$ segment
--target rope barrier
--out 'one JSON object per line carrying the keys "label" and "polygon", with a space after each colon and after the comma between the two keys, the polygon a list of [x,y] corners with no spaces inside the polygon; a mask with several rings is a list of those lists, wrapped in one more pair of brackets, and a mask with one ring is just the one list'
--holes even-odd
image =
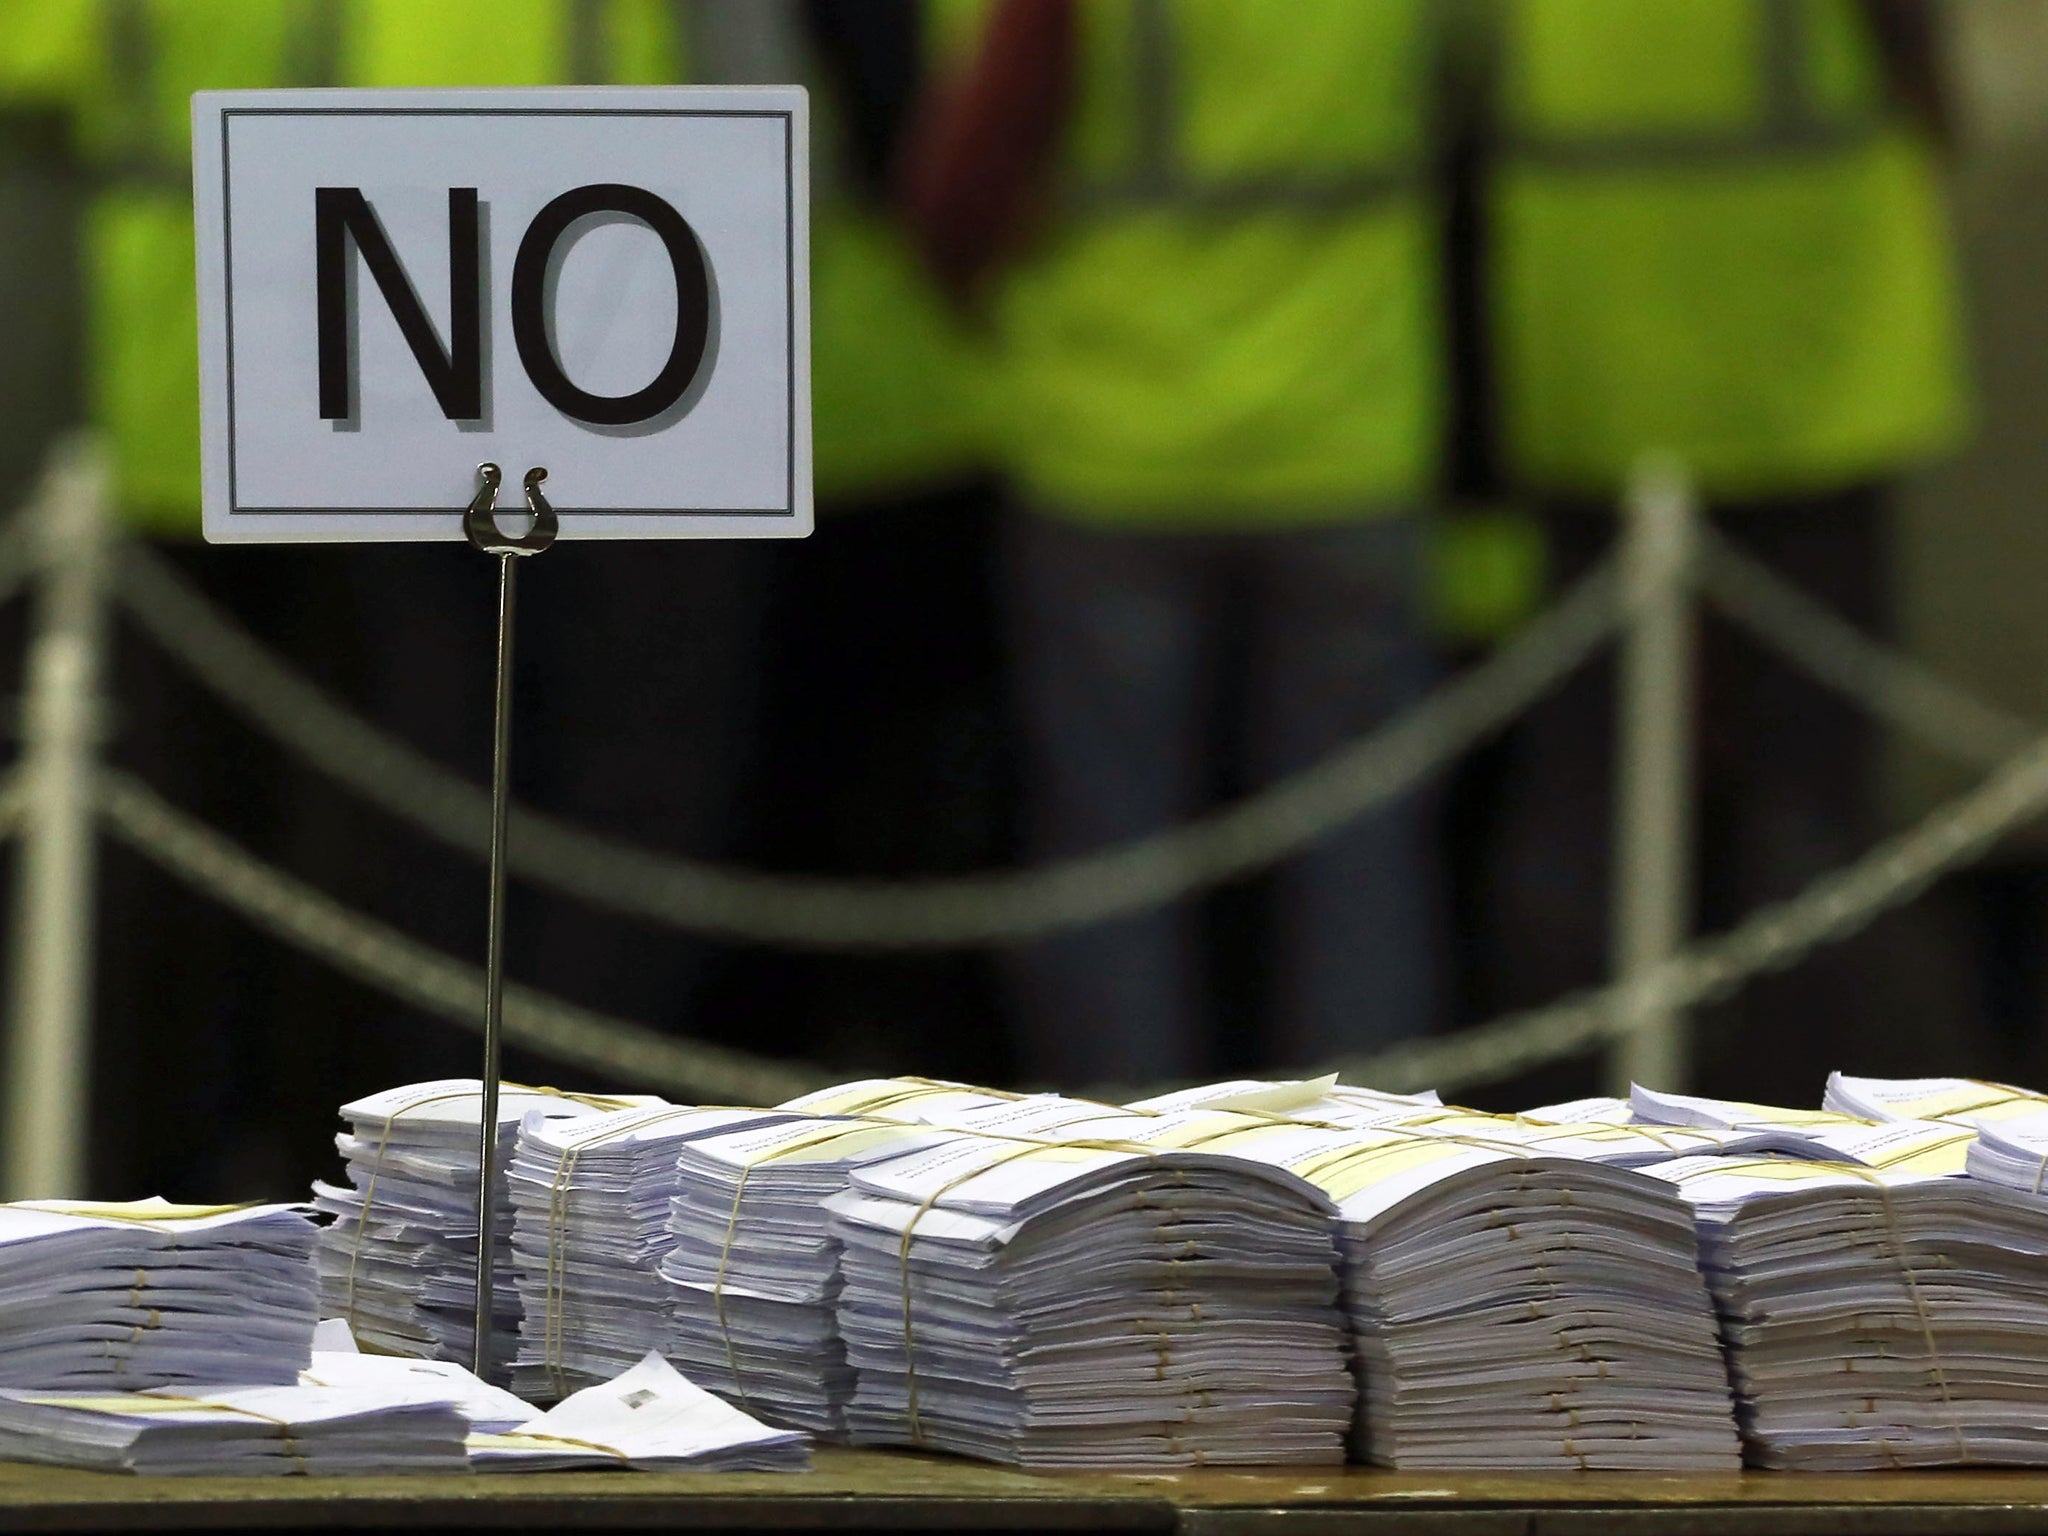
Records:
{"label": "rope barrier", "polygon": [[1819,946],[1849,937],[1887,910],[1907,902],[1940,876],[1974,861],[2004,836],[2048,811],[2048,736],[2041,736],[1974,787],[1842,869],[1821,877],[1798,896],[1765,906],[1724,934],[1698,942],[1632,983],[1615,985],[1440,1038],[1415,1041],[1338,1064],[1345,1076],[1386,1089],[1457,1088],[1493,1080],[1600,1045],[1626,1032],[1630,1018],[1719,999],[1764,971],[1785,968]]}
{"label": "rope barrier", "polygon": [[[1209,817],[1097,853],[1028,870],[910,883],[769,876],[651,853],[526,809],[514,810],[512,864],[521,875],[632,915],[732,939],[818,949],[933,948],[1021,939],[1139,910],[1275,862],[1394,795],[1511,720],[1615,632],[1625,618],[1613,568],[1601,568],[1529,625],[1517,639],[1386,727],[1283,782]],[[1867,636],[1705,528],[1693,579],[1704,596],[1792,662],[1900,728],[1962,757],[1998,765],[1981,784],[1858,860],[1630,981],[1467,1030],[1342,1063],[1347,1075],[1388,1088],[1454,1088],[1499,1078],[1624,1036],[1634,1020],[1711,1000],[1855,931],[2048,809],[2048,737]],[[482,789],[374,727],[277,660],[157,557],[133,545],[121,554],[118,594],[147,632],[226,702],[324,773],[457,848],[482,855],[488,843],[488,797]],[[97,798],[110,830],[201,892],[344,971],[472,1029],[480,1020],[481,974],[257,861],[126,774],[102,771]],[[606,1075],[691,1098],[766,1104],[809,1089],[826,1073],[664,1034],[516,986],[507,989],[506,1028],[515,1044]],[[0,602],[18,588],[42,560],[20,519],[0,534]],[[0,837],[29,814],[20,779],[0,780]]]}
{"label": "rope barrier", "polygon": [[[110,831],[201,893],[234,910],[255,926],[328,962],[338,969],[474,1031],[482,1028],[484,973],[345,907],[288,874],[262,864],[212,829],[172,807],[140,780],[120,771],[100,770],[97,797]],[[700,1042],[687,1041],[549,997],[528,987],[506,985],[503,1027],[511,1043],[613,1080],[701,1101],[772,1104],[820,1086],[830,1074]]]}
{"label": "rope barrier", "polygon": [[[1111,848],[1023,870],[916,882],[784,878],[653,853],[522,807],[512,811],[509,859],[514,873],[633,917],[735,941],[824,950],[948,948],[1023,940],[1144,910],[1266,867],[1407,790],[1517,716],[1615,632],[1622,618],[1613,569],[1593,572],[1486,661],[1456,677],[1386,727],[1214,815]],[[488,793],[373,726],[277,660],[158,557],[133,545],[122,553],[116,591],[143,629],[221,699],[321,772],[454,848],[482,857],[489,847]]]}

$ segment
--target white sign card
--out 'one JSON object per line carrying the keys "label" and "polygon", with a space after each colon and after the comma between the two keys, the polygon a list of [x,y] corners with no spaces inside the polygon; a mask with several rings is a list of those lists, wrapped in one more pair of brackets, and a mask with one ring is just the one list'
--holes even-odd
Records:
{"label": "white sign card", "polygon": [[809,394],[807,104],[800,87],[213,91],[193,96],[206,538],[215,542],[457,539],[482,460],[502,465],[509,513],[526,470],[543,465],[563,538],[802,537],[812,526]]}

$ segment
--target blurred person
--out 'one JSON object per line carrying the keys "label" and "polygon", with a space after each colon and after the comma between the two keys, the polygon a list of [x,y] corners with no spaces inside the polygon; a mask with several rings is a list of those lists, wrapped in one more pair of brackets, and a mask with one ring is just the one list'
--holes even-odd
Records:
{"label": "blurred person", "polygon": [[[905,169],[906,203],[932,269],[986,322],[996,353],[994,443],[1022,507],[1010,524],[1006,562],[1033,859],[1069,858],[1198,817],[1225,788],[1254,789],[1314,762],[1418,696],[1429,672],[1418,621],[1419,513],[1434,474],[1440,409],[1433,209],[1422,184],[1429,44],[1424,6],[1404,0],[1302,0],[1281,10],[1247,0],[1002,0],[952,10],[959,65],[922,120]],[[1270,885],[1269,1021],[1250,1053],[1289,1064],[1375,1047],[1428,1028],[1435,991],[1431,881],[1420,805],[1410,797],[1339,829],[1276,871]],[[1026,945],[1016,954],[1018,1067],[1062,1083],[1138,1082],[1204,1071],[1218,1054],[1196,902],[1186,900]]]}
{"label": "blurred person", "polygon": [[10,427],[0,447],[0,483],[9,488],[5,513],[16,509],[33,486],[51,442],[63,429],[76,425],[84,410],[84,368],[78,343],[82,304],[79,241],[85,191],[69,112],[86,35],[74,7],[61,3],[43,6],[17,1],[0,5],[0,330],[9,340],[0,368],[0,416]]}
{"label": "blurred person", "polygon": [[[482,785],[488,779],[493,562],[457,545],[199,549],[197,368],[188,99],[195,89],[262,86],[641,84],[694,78],[691,28],[749,8],[626,0],[51,0],[76,39],[72,101],[99,190],[87,219],[88,350],[94,418],[110,440],[122,514],[263,640],[381,725]],[[335,1102],[394,1080],[475,1072],[474,1038],[328,973],[319,963],[252,934],[133,855],[108,856],[101,970],[97,1186],[274,1193],[280,1169],[317,1170]],[[703,855],[726,847],[750,723],[764,560],[751,546],[721,542],[651,543],[628,550],[570,542],[550,551],[523,593],[514,791],[542,808],[637,843]],[[443,950],[481,960],[485,883],[480,863],[354,800],[232,719],[179,669],[145,644],[123,646],[112,752],[178,805],[335,894]],[[707,946],[520,889],[508,925],[512,977],[659,1025],[682,1021],[701,987]],[[229,1125],[231,1135],[165,1149],[134,1135],[137,1117],[105,1110],[139,1101],[144,1088],[194,1121]]]}
{"label": "blurred person", "polygon": [[[83,361],[87,413],[110,453],[116,509],[130,534],[148,537],[269,639],[331,621],[337,588],[312,552],[216,552],[194,559],[199,524],[196,315],[189,137],[190,92],[213,86],[331,84],[325,12],[266,0],[14,0],[4,11],[10,61],[39,58],[80,163],[78,306],[66,304],[68,282],[43,288],[35,301],[69,328],[69,346]],[[291,1100],[301,1087],[267,1081],[280,1055],[327,1030],[278,1028],[279,956],[248,949],[247,933],[129,850],[109,842],[101,849],[91,1185],[96,1193],[253,1193],[277,1141],[276,1099]],[[176,805],[273,854],[294,823],[288,797],[254,740],[169,660],[122,627],[110,629],[106,756],[141,774]],[[145,1101],[171,1104],[196,1123],[219,1119],[233,1129],[205,1143],[151,1141],[132,1106]],[[303,657],[323,683],[344,679],[330,648]],[[313,994],[295,1025],[321,1019],[328,994]],[[62,245],[64,231],[34,232]]]}
{"label": "blurred person", "polygon": [[[765,693],[756,771],[749,779],[745,862],[808,874],[912,879],[985,867],[1009,850],[998,628],[991,614],[996,497],[986,462],[980,352],[912,254],[890,197],[889,177],[924,76],[928,21],[920,0],[758,0],[743,10],[763,37],[756,78],[803,81],[810,89],[812,120],[812,407],[817,529],[808,541],[769,545],[768,616],[760,665]],[[899,1061],[947,1076],[991,1081],[1005,1075],[998,1035],[954,1028],[960,1014],[993,1008],[996,979],[986,954],[822,955],[761,950],[737,956],[720,992],[754,1021],[800,1027],[806,1057],[851,1069]]]}
{"label": "blurred person", "polygon": [[[1953,264],[1936,159],[1944,124],[1929,6],[1849,0],[1506,0],[1483,13],[1497,28],[1483,236],[1491,391],[1500,475],[1540,508],[1554,581],[1567,585],[1614,545],[1615,507],[1631,470],[1650,452],[1673,455],[1695,480],[1714,526],[1867,633],[1886,638],[1897,628],[1889,573],[1891,481],[1960,442],[1969,421]],[[1718,929],[1864,852],[1876,836],[1876,723],[1705,609],[1700,635],[1697,914]],[[1511,736],[1477,975],[1483,1010],[1539,1004],[1606,975],[1614,703],[1612,664],[1602,659],[1529,713]],[[1878,1020],[1904,1031],[1930,1006],[1926,934],[1908,916],[1748,989],[1707,1037],[1704,1070],[1752,1070],[1760,1047],[1802,1094],[1837,1051],[1875,1052]]]}

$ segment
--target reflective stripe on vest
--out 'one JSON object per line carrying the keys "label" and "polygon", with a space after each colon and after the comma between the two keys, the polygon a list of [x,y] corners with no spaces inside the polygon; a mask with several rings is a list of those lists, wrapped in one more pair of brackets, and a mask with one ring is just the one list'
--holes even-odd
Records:
{"label": "reflective stripe on vest", "polygon": [[1887,125],[1887,115],[1878,107],[1830,118],[1815,112],[1808,87],[1812,49],[1810,8],[1799,0],[1754,0],[1760,20],[1755,64],[1762,91],[1762,119],[1748,132],[1712,131],[1549,133],[1508,120],[1503,137],[1516,158],[1548,169],[1602,171],[1658,167],[1709,168],[1725,164],[1751,165],[1762,157],[1807,155],[1869,145]]}
{"label": "reflective stripe on vest", "polygon": [[1186,172],[1180,152],[1180,74],[1169,0],[1132,0],[1133,56],[1131,91],[1136,152],[1131,170],[1119,178],[1074,184],[1064,197],[1073,212],[1097,214],[1132,208],[1167,208],[1201,214],[1235,216],[1264,211],[1340,213],[1417,190],[1423,180],[1420,166],[1412,164],[1362,168],[1332,173],[1292,172],[1197,180]]}
{"label": "reflective stripe on vest", "polygon": [[[118,122],[116,153],[94,169],[95,180],[104,188],[155,192],[190,200],[192,186],[190,164],[167,156],[154,128],[159,84],[158,51],[147,0],[100,0]],[[280,72],[284,86],[323,87],[339,83],[345,0],[300,0]]]}

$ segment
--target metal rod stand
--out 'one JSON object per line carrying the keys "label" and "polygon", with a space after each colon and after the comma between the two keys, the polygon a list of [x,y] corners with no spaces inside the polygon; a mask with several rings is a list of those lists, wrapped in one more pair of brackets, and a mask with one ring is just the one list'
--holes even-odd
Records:
{"label": "metal rod stand", "polygon": [[502,1019],[512,697],[518,559],[547,549],[558,531],[555,513],[538,486],[547,477],[544,467],[528,470],[523,485],[533,525],[526,534],[508,535],[496,526],[494,511],[502,474],[497,464],[479,465],[480,488],[465,513],[464,531],[471,545],[498,558],[499,578],[486,963],[484,1050],[479,1132],[478,1229],[474,1308],[473,1369],[478,1378],[488,1380],[495,1312],[494,1255]]}

